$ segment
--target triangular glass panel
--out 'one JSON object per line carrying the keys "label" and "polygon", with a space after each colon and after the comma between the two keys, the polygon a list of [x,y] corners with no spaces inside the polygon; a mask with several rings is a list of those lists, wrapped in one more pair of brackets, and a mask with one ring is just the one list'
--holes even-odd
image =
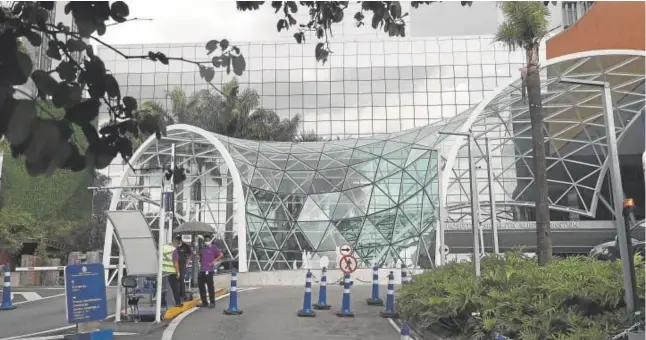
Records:
{"label": "triangular glass panel", "polygon": [[343,184],[343,190],[346,190],[357,187],[371,184],[373,180],[370,180],[357,171],[350,167],[347,170],[346,178]]}
{"label": "triangular glass panel", "polygon": [[250,237],[254,237],[260,230],[262,226],[264,221],[262,218],[254,216],[254,215],[247,214],[246,216],[247,226]]}
{"label": "triangular glass panel", "polygon": [[276,195],[274,200],[268,211],[267,215],[267,219],[279,220],[280,221],[291,220],[291,215],[286,210],[283,203],[280,199],[278,195]]}
{"label": "triangular glass panel", "polygon": [[[423,188],[418,182],[405,171],[403,171],[400,179],[401,183],[400,187],[401,191],[399,195],[399,202],[404,201],[412,195]],[[400,176],[392,176],[391,178],[397,178]]]}
{"label": "triangular glass panel", "polygon": [[[309,249],[313,249],[317,247],[324,235],[326,231],[330,225],[330,221],[321,221],[301,222],[299,221],[297,225],[305,239],[308,245]],[[301,239],[300,245],[304,245]]]}
{"label": "triangular glass panel", "polygon": [[429,150],[415,148],[411,148],[406,161],[405,163],[405,167],[409,167],[413,162],[417,161],[422,157],[428,160],[430,152]]}
{"label": "triangular glass panel", "polygon": [[323,211],[330,217],[334,211],[339,200],[340,194],[339,192],[334,192],[332,193],[320,194],[316,194],[310,195],[310,199],[312,199],[321,209]]}
{"label": "triangular glass panel", "polygon": [[346,219],[359,217],[365,214],[358,208],[356,206],[345,194],[341,194],[338,202],[332,216],[332,220]]}
{"label": "triangular glass panel", "polygon": [[312,169],[317,169],[320,158],[320,154],[319,153],[315,153],[309,152],[311,153],[303,154],[292,154],[291,156],[305,164]]}
{"label": "triangular glass panel", "polygon": [[306,194],[306,191],[303,190],[298,183],[297,183],[291,178],[290,173],[291,172],[285,172],[283,177],[280,183],[278,190],[279,193],[290,194],[290,193],[297,194]]}
{"label": "triangular glass panel", "polygon": [[236,166],[239,172],[241,179],[241,181],[245,184],[251,183],[250,182],[250,181],[253,175],[255,168],[255,167],[250,165],[243,162],[238,162]]}
{"label": "triangular glass panel", "polygon": [[275,190],[271,185],[260,172],[259,169],[256,169],[250,182],[250,186],[254,188],[256,188],[267,191],[274,192]]}
{"label": "triangular glass panel", "polygon": [[383,158],[382,158],[379,163],[376,174],[375,181],[377,181],[383,178],[390,176],[395,173],[402,170],[401,169],[401,168]]}
{"label": "triangular glass panel", "polygon": [[260,216],[266,216],[271,204],[274,199],[274,194],[269,191],[265,191],[257,189],[253,189],[252,192],[260,209]]}
{"label": "triangular glass panel", "polygon": [[320,169],[319,172],[328,182],[334,186],[335,190],[342,190],[343,186],[343,182],[345,181],[347,172],[347,168],[338,168],[334,169]]}
{"label": "triangular glass panel", "polygon": [[426,183],[425,180],[429,168],[430,154],[426,153],[407,165],[406,168],[407,173],[413,177],[416,181],[422,185]]}
{"label": "triangular glass panel", "polygon": [[284,176],[292,179],[294,184],[298,185],[306,194],[311,188],[312,182],[314,177],[316,173],[313,171],[286,171]]}
{"label": "triangular glass panel", "polygon": [[341,234],[349,243],[353,247],[355,247],[365,220],[364,216],[357,218],[352,218],[335,221],[333,222],[335,227]]}
{"label": "triangular glass panel", "polygon": [[399,243],[413,237],[419,237],[419,232],[417,227],[412,224],[403,212],[399,209],[397,216],[395,224],[393,228],[393,236],[392,243],[395,244]]}
{"label": "triangular glass panel", "polygon": [[329,221],[329,217],[310,196],[306,201],[298,217],[299,224],[306,221]]}
{"label": "triangular glass panel", "polygon": [[396,203],[400,201],[400,196],[402,181],[402,177],[401,179],[402,171],[396,173],[391,176],[376,182],[375,185],[387,195],[392,201]]}
{"label": "triangular glass panel", "polygon": [[320,194],[333,192],[338,190],[335,185],[331,184],[321,173],[316,173],[312,182],[312,184],[309,190],[309,194]]}
{"label": "triangular glass panel", "polygon": [[382,189],[375,185],[372,194],[367,213],[371,214],[383,211],[384,210],[390,209],[396,206],[396,204]]}
{"label": "triangular glass panel", "polygon": [[395,223],[397,208],[394,208],[367,216],[374,226],[383,236],[390,244],[393,234],[393,227]]}
{"label": "triangular glass panel", "polygon": [[282,170],[284,170],[286,167],[289,154],[287,153],[268,153],[267,157],[272,163]]}
{"label": "triangular glass panel", "polygon": [[349,165],[352,159],[353,149],[344,149],[346,150],[338,151],[326,151],[324,154],[333,159],[344,164],[345,165]]}
{"label": "triangular glass panel", "polygon": [[[354,148],[357,150],[361,151],[377,156],[381,156],[384,148],[384,145],[387,143],[384,141],[380,141],[373,143]],[[354,154],[353,153],[353,158],[355,158]]]}
{"label": "triangular glass panel", "polygon": [[359,187],[348,190],[343,192],[343,195],[346,195],[356,206],[358,208],[365,214],[368,210],[373,189],[374,185],[369,185],[367,186]]}
{"label": "triangular glass panel", "polygon": [[246,213],[255,215],[259,216],[263,216],[263,214],[260,209],[260,207],[255,197],[252,192],[248,192],[246,202]]}
{"label": "triangular glass panel", "polygon": [[287,211],[293,220],[297,220],[299,217],[307,199],[307,195],[287,195],[279,194],[278,196],[280,197]]}
{"label": "triangular glass panel", "polygon": [[385,239],[383,235],[380,233],[378,231],[370,220],[366,218],[364,224],[360,232],[359,237],[356,248],[372,247],[376,247],[387,246],[389,243],[389,241]]}
{"label": "triangular glass panel", "polygon": [[260,168],[256,168],[256,173],[259,172],[263,176],[274,192],[278,191],[279,185],[280,187],[280,182],[283,176],[284,172],[279,170],[273,170]]}
{"label": "triangular glass panel", "polygon": [[336,160],[325,154],[321,154],[319,162],[317,167],[319,170],[335,168],[343,167],[346,165],[345,164]]}
{"label": "triangular glass panel", "polygon": [[282,170],[279,166],[269,159],[263,155],[259,153],[258,156],[258,160],[256,166],[258,168],[264,168],[278,170]]}
{"label": "triangular glass panel", "polygon": [[287,162],[286,167],[286,172],[292,171],[313,170],[315,169],[313,168],[312,168],[298,159],[292,155],[290,155]]}
{"label": "triangular glass panel", "polygon": [[408,146],[408,144],[394,141],[390,140],[385,143],[385,145],[383,151],[383,155],[386,155],[391,153],[396,150],[398,150],[404,148]]}
{"label": "triangular glass panel", "polygon": [[278,246],[275,241],[272,234],[271,230],[268,224],[266,223],[265,222],[259,232],[259,236],[256,242],[260,242],[260,246],[265,249],[273,249],[277,250]]}
{"label": "triangular glass panel", "polygon": [[379,156],[370,153],[359,149],[354,149],[353,151],[351,160],[349,164],[352,165],[368,161],[374,160],[378,160]]}
{"label": "triangular glass panel", "polygon": [[406,146],[402,148],[384,155],[382,157],[401,168],[403,168],[408,158],[409,154],[411,150],[410,146]]}
{"label": "triangular glass panel", "polygon": [[353,165],[352,168],[354,170],[370,181],[372,182],[375,180],[377,169],[378,169],[379,159],[375,158],[373,160]]}
{"label": "triangular glass panel", "polygon": [[327,230],[324,236],[320,242],[317,247],[317,252],[326,251],[335,251],[337,246],[341,246],[348,243],[348,242],[332,224]]}

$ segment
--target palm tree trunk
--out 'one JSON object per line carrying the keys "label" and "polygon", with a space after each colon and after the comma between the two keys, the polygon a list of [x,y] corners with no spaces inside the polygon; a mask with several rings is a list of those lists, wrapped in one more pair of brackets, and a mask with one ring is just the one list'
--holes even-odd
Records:
{"label": "palm tree trunk", "polygon": [[532,147],[534,163],[534,174],[536,209],[537,254],[539,265],[544,265],[550,263],[552,258],[552,242],[550,224],[546,161],[546,154],[543,130],[544,125],[541,92],[541,84],[538,63],[538,43],[527,50],[527,89],[532,138]]}

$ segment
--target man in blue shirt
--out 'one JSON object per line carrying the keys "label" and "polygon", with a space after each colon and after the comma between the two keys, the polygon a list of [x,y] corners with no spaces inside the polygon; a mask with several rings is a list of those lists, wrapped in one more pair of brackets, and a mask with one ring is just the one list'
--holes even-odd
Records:
{"label": "man in blue shirt", "polygon": [[[213,276],[215,273],[216,267],[215,269],[216,263],[220,261],[224,255],[220,249],[214,245],[215,238],[214,236],[211,240],[201,247],[200,252],[200,271],[198,277],[198,284],[200,296],[202,302],[201,307],[215,308],[215,299],[214,280]],[[206,294],[206,288],[208,288],[209,303],[207,303]]]}

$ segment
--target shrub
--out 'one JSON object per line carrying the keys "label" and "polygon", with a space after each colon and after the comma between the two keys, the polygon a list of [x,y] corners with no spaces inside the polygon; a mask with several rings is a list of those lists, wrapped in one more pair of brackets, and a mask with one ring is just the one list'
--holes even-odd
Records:
{"label": "shrub", "polygon": [[[620,332],[632,324],[631,316],[627,315],[623,300],[624,292],[620,262],[604,262],[588,257],[573,257],[565,259],[555,259],[551,264],[539,267],[534,259],[528,258],[517,251],[500,256],[490,255],[483,259],[480,283],[476,281],[472,264],[467,262],[451,264],[417,276],[415,282],[402,288],[399,292],[399,309],[403,318],[412,322],[419,328],[439,335],[460,339],[492,339],[497,332],[516,340],[561,339],[606,339]],[[639,256],[635,261],[640,306],[644,306],[644,261]]]}

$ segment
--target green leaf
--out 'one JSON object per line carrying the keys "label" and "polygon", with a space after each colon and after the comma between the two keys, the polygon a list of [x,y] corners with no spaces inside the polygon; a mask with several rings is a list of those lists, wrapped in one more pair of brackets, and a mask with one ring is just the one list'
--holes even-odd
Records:
{"label": "green leaf", "polygon": [[46,72],[41,70],[37,70],[32,73],[31,77],[37,87],[43,94],[50,95],[54,94],[58,89],[58,82]]}
{"label": "green leaf", "polygon": [[42,44],[42,39],[40,35],[40,34],[37,33],[32,31],[29,31],[25,33],[25,36],[32,46],[38,47],[39,46]]}
{"label": "green leaf", "polygon": [[55,41],[49,41],[48,43],[48,47],[46,51],[46,56],[56,60],[61,60],[62,58],[61,54]]}
{"label": "green leaf", "polygon": [[109,98],[120,98],[121,96],[118,82],[117,81],[113,75],[109,74],[105,76],[105,82],[106,92]]}
{"label": "green leaf", "polygon": [[246,62],[243,56],[239,55],[240,56],[232,56],[231,59],[234,74],[238,75],[236,76],[241,76],[246,69]]}
{"label": "green leaf", "polygon": [[212,40],[208,41],[205,47],[207,51],[207,55],[209,55],[218,48],[219,44],[219,41],[217,40]]}
{"label": "green leaf", "polygon": [[29,55],[20,51],[16,51],[16,59],[19,69],[15,71],[16,78],[14,78],[16,82],[12,85],[21,85],[25,83],[28,79],[31,73],[33,68],[33,64]]}
{"label": "green leaf", "polygon": [[94,99],[87,99],[67,109],[66,110],[65,117],[70,121],[79,125],[87,124],[93,121],[99,114],[100,102]]}
{"label": "green leaf", "polygon": [[390,8],[390,12],[392,17],[397,19],[401,17],[402,13],[401,10],[402,12],[401,6],[399,2],[393,2]]}
{"label": "green leaf", "polygon": [[66,81],[71,82],[75,80],[77,75],[77,71],[76,67],[72,62],[65,61],[61,62],[60,62],[56,69],[61,79]]}
{"label": "green leaf", "polygon": [[127,96],[122,99],[123,103],[127,111],[128,110],[133,111],[137,109],[137,102],[135,98],[128,96]]}
{"label": "green leaf", "polygon": [[157,60],[159,60],[162,64],[167,65],[169,64],[169,60],[166,55],[160,52],[157,52],[156,55]]}
{"label": "green leaf", "polygon": [[297,13],[298,11],[298,7],[295,1],[288,1],[287,4],[291,13]]}
{"label": "green leaf", "polygon": [[222,65],[222,61],[221,57],[217,56],[212,58],[212,63],[216,68],[220,68]]}
{"label": "green leaf", "polygon": [[65,45],[70,52],[79,52],[83,51],[87,48],[87,44],[80,40],[74,39],[68,39],[65,43]]}
{"label": "green leaf", "polygon": [[200,76],[207,82],[211,82],[213,79],[215,75],[215,71],[214,68],[210,67],[205,67],[201,66],[200,69]]}
{"label": "green leaf", "polygon": [[52,95],[52,100],[53,104],[57,107],[69,108],[77,104],[81,101],[82,95],[82,91],[80,87],[76,85],[71,85],[64,83],[60,83],[57,89]]}
{"label": "green leaf", "polygon": [[127,4],[125,2],[121,1],[116,1],[111,4],[110,9],[110,17],[116,22],[121,23],[126,21],[128,19],[126,19],[129,15],[129,8]]}
{"label": "green leaf", "polygon": [[229,46],[229,41],[226,39],[222,39],[220,42],[220,46],[223,51],[224,52]]}

